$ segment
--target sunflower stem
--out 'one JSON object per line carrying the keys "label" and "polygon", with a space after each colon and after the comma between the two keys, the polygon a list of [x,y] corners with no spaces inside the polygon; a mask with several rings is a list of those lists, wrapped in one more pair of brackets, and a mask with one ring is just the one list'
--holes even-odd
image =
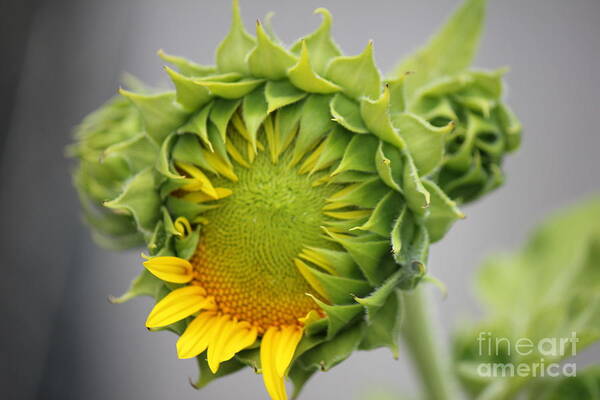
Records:
{"label": "sunflower stem", "polygon": [[402,334],[412,358],[416,369],[420,376],[425,396],[429,400],[455,400],[461,398],[458,385],[455,379],[450,358],[446,348],[440,339],[439,334],[440,330],[434,318],[436,313],[429,300],[428,295],[422,285],[418,285],[413,291],[405,294],[404,301],[405,318],[402,330]]}

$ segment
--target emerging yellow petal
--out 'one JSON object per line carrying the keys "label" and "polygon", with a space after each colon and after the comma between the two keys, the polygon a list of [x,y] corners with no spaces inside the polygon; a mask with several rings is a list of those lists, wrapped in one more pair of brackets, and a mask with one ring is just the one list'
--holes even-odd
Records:
{"label": "emerging yellow petal", "polygon": [[206,293],[203,288],[196,286],[186,286],[172,291],[159,302],[155,306],[149,315],[146,322],[146,326],[150,328],[166,326],[185,318],[203,309],[208,310],[215,308],[214,298],[210,297],[205,297]]}
{"label": "emerging yellow petal", "polygon": [[188,235],[193,231],[193,229],[190,223],[187,218],[183,217],[178,217],[173,223],[173,225],[175,229],[180,237],[180,238],[184,238]]}
{"label": "emerging yellow petal", "polygon": [[183,196],[183,199],[187,201],[199,203],[207,202],[221,199],[229,196],[233,193],[230,189],[224,188],[215,188],[216,197],[209,196],[205,193],[201,192],[195,192],[189,193]]}
{"label": "emerging yellow petal", "polygon": [[284,383],[284,378],[297,346],[302,336],[302,331],[300,327],[296,326],[285,326],[281,328],[277,327],[272,327],[268,329],[263,337],[261,345],[260,354],[263,378],[266,388],[272,400],[287,400],[287,396]]}
{"label": "emerging yellow petal", "polygon": [[182,258],[167,256],[161,257],[154,257],[147,260],[142,264],[154,275],[164,281],[175,283],[188,283],[193,277],[193,268],[190,262]]}
{"label": "emerging yellow petal", "polygon": [[213,199],[217,199],[217,194],[209,178],[198,168],[192,164],[184,162],[177,162],[176,165],[192,177],[194,182],[183,186],[182,189],[185,190],[194,191],[199,190],[203,192]]}

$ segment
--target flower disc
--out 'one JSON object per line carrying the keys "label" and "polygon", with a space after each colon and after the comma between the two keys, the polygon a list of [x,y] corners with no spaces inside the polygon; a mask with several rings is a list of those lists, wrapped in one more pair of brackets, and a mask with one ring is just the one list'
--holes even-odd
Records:
{"label": "flower disc", "polygon": [[201,285],[206,289],[208,295],[214,296],[217,306],[224,312],[257,326],[262,331],[269,327],[295,323],[310,311],[318,308],[314,301],[305,294],[314,292],[295,266],[294,260],[306,246],[330,247],[321,230],[325,217],[322,210],[326,203],[325,199],[335,191],[338,185],[311,186],[318,176],[299,175],[296,167],[289,167],[289,159],[282,159],[276,164],[272,163],[266,152],[260,151],[249,169],[236,164],[235,173],[239,179],[236,183],[223,178],[214,181],[215,186],[225,187],[232,191],[231,195],[219,201],[219,207],[204,214],[207,223],[202,229],[197,250],[191,262],[197,271]]}

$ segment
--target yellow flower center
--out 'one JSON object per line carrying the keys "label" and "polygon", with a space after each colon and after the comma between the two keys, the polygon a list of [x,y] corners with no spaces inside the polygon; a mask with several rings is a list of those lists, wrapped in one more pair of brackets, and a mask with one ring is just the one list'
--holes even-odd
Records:
{"label": "yellow flower center", "polygon": [[218,201],[219,207],[203,214],[207,222],[202,229],[196,253],[190,261],[195,268],[197,281],[215,301],[218,309],[240,320],[249,322],[263,332],[271,326],[294,325],[311,310],[318,310],[318,306],[306,293],[317,295],[298,270],[293,260],[307,247],[332,247],[321,230],[326,218],[322,210],[326,203],[325,199],[339,189],[339,185],[327,185],[313,186],[319,175],[300,174],[297,167],[290,167],[290,156],[285,156],[274,164],[266,151],[259,151],[249,168],[234,165],[235,173],[239,180],[235,182],[222,178],[212,180],[215,186],[230,189],[232,194]]}

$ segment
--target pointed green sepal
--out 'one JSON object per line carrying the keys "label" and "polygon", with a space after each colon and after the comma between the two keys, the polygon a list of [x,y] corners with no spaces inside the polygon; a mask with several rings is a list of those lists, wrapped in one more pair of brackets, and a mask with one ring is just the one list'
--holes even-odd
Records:
{"label": "pointed green sepal", "polygon": [[439,186],[430,180],[424,179],[422,182],[425,188],[431,194],[431,202],[429,208],[429,215],[425,221],[425,225],[429,233],[431,242],[436,242],[442,238],[456,220],[465,218],[464,214],[459,210],[455,202],[450,199],[439,187]]}
{"label": "pointed green sepal", "polygon": [[210,114],[212,103],[210,103],[205,106],[198,112],[191,117],[186,124],[177,129],[177,133],[191,133],[196,134],[207,147],[212,151],[213,149],[212,144],[209,139],[208,134],[208,126],[207,126],[209,114]]}
{"label": "pointed green sepal", "polygon": [[311,56],[311,64],[316,74],[323,75],[329,62],[334,58],[342,55],[342,53],[331,37],[331,31],[332,17],[329,11],[323,8],[319,8],[315,10],[315,14],[322,14],[322,22],[316,31],[310,34],[297,42],[292,46],[291,51],[296,54],[301,54],[303,45],[306,47]]}
{"label": "pointed green sepal", "polygon": [[296,57],[271,39],[266,33],[258,20],[256,25],[257,45],[250,53],[247,61],[251,72],[253,76],[273,80],[284,79],[287,75],[287,70],[297,63]]}
{"label": "pointed green sepal", "polygon": [[333,339],[325,342],[308,351],[297,360],[306,369],[318,369],[326,371],[343,361],[353,353],[358,347],[364,335],[365,327],[363,323],[358,323],[353,326],[346,329]]}
{"label": "pointed green sepal", "polygon": [[325,312],[328,326],[326,340],[330,340],[337,335],[340,331],[346,327],[361,314],[364,310],[360,304],[340,305],[329,305],[311,295],[313,299],[321,309]]}
{"label": "pointed green sepal", "polygon": [[240,104],[240,100],[229,100],[221,98],[218,98],[213,101],[210,116],[209,114],[209,119],[216,127],[223,141],[225,142],[227,137],[227,128],[230,120],[236,110]]}
{"label": "pointed green sepal", "polygon": [[124,303],[138,296],[148,296],[153,298],[157,298],[159,292],[164,285],[164,282],[152,274],[144,268],[139,275],[132,281],[127,291],[122,295],[118,297],[109,296],[109,301],[114,304],[119,304]]}
{"label": "pointed green sepal", "polygon": [[210,100],[210,93],[207,88],[199,85],[194,80],[175,71],[168,67],[164,67],[165,70],[170,77],[176,89],[176,100],[183,108],[191,112],[196,110]]}
{"label": "pointed green sepal", "polygon": [[402,155],[400,151],[390,145],[380,141],[375,156],[375,165],[378,175],[385,184],[399,193],[403,193],[400,183],[402,179],[403,170],[402,165]]}
{"label": "pointed green sepal", "polygon": [[253,147],[256,149],[257,132],[268,114],[268,105],[265,96],[265,88],[261,86],[248,95],[244,97],[242,104],[242,116],[247,130],[250,137],[249,139]]}
{"label": "pointed green sepal", "polygon": [[179,106],[175,101],[175,94],[170,92],[152,95],[145,95],[137,94],[120,88],[119,93],[132,101],[138,109],[141,115],[145,127],[148,134],[157,144],[161,144],[164,139],[175,129],[183,123],[189,114]]}
{"label": "pointed green sepal", "polygon": [[293,151],[293,155],[292,164],[296,164],[308,151],[312,149],[321,138],[333,128],[334,124],[330,119],[329,108],[329,104],[331,97],[327,95],[312,94],[308,96],[303,105],[301,113],[299,131]]}
{"label": "pointed green sepal", "polygon": [[342,159],[339,165],[332,173],[332,175],[336,175],[346,171],[356,171],[373,173],[376,172],[376,166],[374,161],[379,142],[373,135],[354,135],[346,148]]}
{"label": "pointed green sepal", "polygon": [[406,201],[410,209],[417,215],[424,215],[430,203],[430,195],[423,185],[417,169],[413,160],[407,152],[404,156],[403,187]]}
{"label": "pointed green sepal", "polygon": [[278,81],[268,81],[265,88],[265,95],[268,106],[268,114],[280,108],[297,102],[304,98],[307,94],[304,92],[298,89],[287,80],[282,80]]}
{"label": "pointed green sepal", "polygon": [[245,96],[257,88],[257,87],[265,81],[261,79],[246,79],[232,82],[228,81],[200,80],[195,81],[197,84],[207,88],[213,95],[226,99],[239,99]]}
{"label": "pointed green sepal", "polygon": [[295,86],[307,92],[314,93],[328,94],[337,92],[341,90],[339,86],[321,77],[313,70],[311,62],[309,58],[309,52],[305,41],[302,41],[302,45],[299,59],[297,63],[288,70],[288,78]]}
{"label": "pointed green sepal", "polygon": [[373,43],[369,42],[362,54],[353,57],[341,56],[334,58],[329,64],[325,74],[325,78],[340,86],[348,96],[357,100],[364,96],[374,99],[379,98],[381,87],[381,79],[379,71],[376,66],[373,55]]}
{"label": "pointed green sepal", "polygon": [[104,206],[112,209],[125,211],[131,213],[140,229],[147,233],[151,233],[160,215],[160,198],[158,194],[155,190],[157,183],[153,169],[145,169],[133,177],[126,185],[122,193],[115,199],[104,203]]}
{"label": "pointed green sepal", "polygon": [[362,118],[359,104],[342,94],[336,94],[330,104],[330,109],[333,120],[340,124],[350,131],[357,133],[367,133],[369,132]]}
{"label": "pointed green sepal", "polygon": [[161,49],[157,53],[160,58],[166,62],[176,67],[179,73],[187,77],[202,77],[216,73],[216,68],[213,66],[204,66],[193,62],[183,57],[171,55],[166,53]]}
{"label": "pointed green sepal", "polygon": [[233,0],[232,15],[232,19],[230,31],[218,47],[216,53],[216,64],[218,69],[221,73],[234,72],[245,75],[249,75],[249,69],[246,60],[247,56],[255,46],[255,39],[245,30],[240,13],[238,0]]}
{"label": "pointed green sepal", "polygon": [[381,139],[395,146],[400,149],[404,149],[406,146],[403,140],[393,126],[390,117],[390,88],[386,85],[382,94],[377,100],[372,100],[366,97],[361,99],[360,104],[360,113],[367,129]]}
{"label": "pointed green sepal", "polygon": [[400,293],[395,291],[387,297],[384,305],[373,315],[369,318],[369,322],[366,328],[364,336],[359,348],[362,350],[370,350],[381,347],[388,347],[392,352],[394,358],[398,360],[399,354],[399,345],[400,329],[402,322],[402,298]]}
{"label": "pointed green sepal", "polygon": [[455,128],[455,123],[451,122],[442,127],[435,127],[420,117],[409,113],[394,114],[393,122],[407,146],[420,176],[428,175],[441,165],[443,160],[446,141],[446,136]]}
{"label": "pointed green sepal", "polygon": [[176,180],[185,178],[173,169],[171,154],[172,149],[178,138],[178,136],[176,133],[172,133],[165,139],[161,147],[161,149],[156,162],[156,168],[158,172],[167,177]]}

